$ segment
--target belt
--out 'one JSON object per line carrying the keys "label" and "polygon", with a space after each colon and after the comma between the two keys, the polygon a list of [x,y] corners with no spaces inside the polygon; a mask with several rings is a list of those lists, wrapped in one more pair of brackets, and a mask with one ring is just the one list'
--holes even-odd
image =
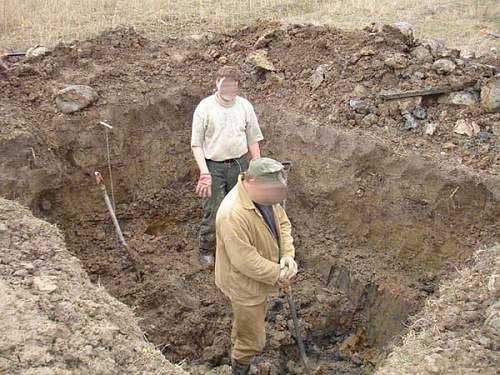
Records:
{"label": "belt", "polygon": [[237,162],[241,158],[237,158],[233,159],[228,159],[221,161],[217,161],[209,159],[206,160],[213,163],[224,164],[231,164]]}

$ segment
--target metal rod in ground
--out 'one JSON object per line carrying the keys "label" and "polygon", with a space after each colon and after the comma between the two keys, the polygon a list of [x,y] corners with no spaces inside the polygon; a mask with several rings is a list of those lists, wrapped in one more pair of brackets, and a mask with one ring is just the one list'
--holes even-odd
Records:
{"label": "metal rod in ground", "polygon": [[96,182],[103,194],[104,199],[109,212],[116,230],[118,237],[125,250],[132,261],[136,275],[139,281],[143,281],[142,280],[144,273],[143,265],[138,253],[127,245],[116,216],[110,199],[107,193],[106,187],[104,183],[103,179],[100,173],[96,171],[95,174]]}
{"label": "metal rod in ground", "polygon": [[304,344],[300,332],[300,327],[295,304],[293,299],[291,287],[287,287],[285,291],[287,298],[294,326],[295,331],[295,335],[299,349],[299,353],[304,366],[305,372],[308,375],[310,375],[310,371],[309,369],[307,356],[305,350]]}

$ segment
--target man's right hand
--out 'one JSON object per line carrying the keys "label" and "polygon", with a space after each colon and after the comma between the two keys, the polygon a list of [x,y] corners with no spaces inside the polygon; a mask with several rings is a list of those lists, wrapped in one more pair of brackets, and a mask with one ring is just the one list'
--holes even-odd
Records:
{"label": "man's right hand", "polygon": [[203,198],[210,198],[211,196],[211,191],[212,179],[210,173],[201,173],[196,188],[196,194],[199,196]]}

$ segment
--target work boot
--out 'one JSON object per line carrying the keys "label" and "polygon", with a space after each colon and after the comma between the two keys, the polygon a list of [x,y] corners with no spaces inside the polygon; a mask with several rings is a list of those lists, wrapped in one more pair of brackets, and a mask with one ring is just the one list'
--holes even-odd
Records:
{"label": "work boot", "polygon": [[233,359],[232,360],[232,367],[231,365],[233,375],[248,375],[250,371],[250,364],[246,365],[239,362]]}

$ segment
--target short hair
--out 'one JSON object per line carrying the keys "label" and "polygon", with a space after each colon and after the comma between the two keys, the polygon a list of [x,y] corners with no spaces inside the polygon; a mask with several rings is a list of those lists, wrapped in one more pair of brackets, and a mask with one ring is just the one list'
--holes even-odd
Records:
{"label": "short hair", "polygon": [[216,80],[218,80],[224,78],[229,78],[234,80],[238,82],[241,82],[242,75],[241,71],[238,67],[234,66],[222,66],[217,72],[216,76]]}

